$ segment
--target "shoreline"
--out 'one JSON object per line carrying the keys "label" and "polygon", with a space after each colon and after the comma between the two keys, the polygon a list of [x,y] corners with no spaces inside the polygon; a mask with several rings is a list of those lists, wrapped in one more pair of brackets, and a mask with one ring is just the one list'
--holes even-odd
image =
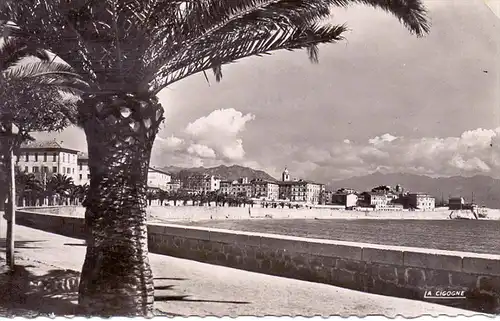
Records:
{"label": "shoreline", "polygon": [[[298,209],[279,208],[245,207],[227,207],[180,205],[182,206],[167,206],[153,205],[146,208],[149,221],[187,222],[208,221],[245,220],[301,219],[316,220],[328,220],[332,219],[353,220],[410,220],[414,221],[437,220],[449,220],[463,219],[476,221],[476,220],[470,211],[454,211],[446,209],[437,209],[433,211],[364,211],[342,210],[326,208]],[[61,207],[27,207],[24,209],[42,213],[76,217],[84,217],[85,208],[80,206],[63,206]],[[479,218],[477,221],[494,221],[500,220],[500,209],[488,209],[488,216],[485,218]],[[450,219],[450,214],[454,212],[454,217]]]}

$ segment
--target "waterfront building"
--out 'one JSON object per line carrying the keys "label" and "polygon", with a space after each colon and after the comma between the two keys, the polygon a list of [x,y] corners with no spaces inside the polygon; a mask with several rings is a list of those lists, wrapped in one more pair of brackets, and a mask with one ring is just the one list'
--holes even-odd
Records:
{"label": "waterfront building", "polygon": [[213,175],[201,174],[196,174],[187,178],[184,183],[182,187],[184,189],[195,192],[206,192],[204,193],[216,191],[220,190],[220,185],[221,179]]}
{"label": "waterfront building", "polygon": [[424,210],[434,210],[435,208],[435,198],[429,195],[430,194],[420,193],[409,193],[407,196],[408,202],[408,206],[413,209]]}
{"label": "waterfront building", "polygon": [[357,206],[358,201],[358,197],[355,193],[349,192],[337,192],[332,195],[332,204],[337,205],[342,205],[346,207],[347,208],[352,208]]}
{"label": "waterfront building", "polygon": [[78,172],[77,168],[78,150],[66,147],[63,142],[51,141],[36,141],[23,144],[19,150],[16,157],[16,165],[19,169],[21,171],[34,174],[36,178],[43,182],[45,182],[55,174],[60,174],[72,178],[75,183],[78,181]]}
{"label": "waterfront building", "polygon": [[148,170],[147,185],[149,190],[150,189],[162,190],[166,191],[169,190],[169,182],[170,184],[172,178],[170,173],[169,175],[169,173],[159,169],[152,167],[151,166]]}
{"label": "waterfront building", "polygon": [[[72,179],[75,185],[79,185],[90,184],[90,180],[89,159],[87,154],[72,148],[66,147],[63,142],[51,141],[39,141],[29,142],[22,145],[16,157],[16,165],[20,171],[34,174],[36,178],[44,184],[55,174],[59,174],[64,175]],[[148,171],[148,186],[155,188],[167,189],[171,178],[169,173],[150,167]]]}
{"label": "waterfront building", "polygon": [[178,179],[171,179],[171,180],[168,184],[167,182],[167,187],[166,191],[169,192],[177,192],[181,187],[181,181]]}
{"label": "waterfront building", "polygon": [[289,172],[286,167],[282,175],[282,181],[278,183],[279,189],[279,200],[287,200],[293,202],[304,202],[310,204],[318,204],[320,200],[321,195],[324,191],[324,186],[325,185],[301,179],[297,179],[291,180]]}
{"label": "waterfront building", "polygon": [[78,165],[78,176],[76,181],[75,182],[76,185],[82,185],[89,184],[90,182],[90,177],[89,162],[88,164],[89,159],[87,154],[80,152],[78,155],[77,163]]}
{"label": "waterfront building", "polygon": [[363,195],[363,205],[372,207],[376,208],[377,207],[382,207],[390,203],[389,202],[388,194],[384,192],[364,192]]}
{"label": "waterfront building", "polygon": [[232,188],[233,184],[236,184],[236,181],[225,180],[221,180],[219,190],[221,194],[230,195],[232,194]]}
{"label": "waterfront building", "polygon": [[232,183],[230,195],[251,198],[253,195],[253,187],[251,183],[248,183],[248,180],[244,180],[240,179],[240,180],[233,184]]}
{"label": "waterfront building", "polygon": [[252,197],[256,198],[263,199],[270,201],[276,201],[279,197],[279,185],[275,182],[268,181],[260,179],[252,180]]}

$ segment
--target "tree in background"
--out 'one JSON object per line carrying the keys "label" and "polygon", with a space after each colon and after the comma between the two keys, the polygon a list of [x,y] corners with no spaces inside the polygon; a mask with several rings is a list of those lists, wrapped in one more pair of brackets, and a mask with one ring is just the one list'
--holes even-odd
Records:
{"label": "tree in background", "polygon": [[166,200],[168,200],[168,194],[169,196],[168,192],[165,191],[160,189],[157,195],[158,197],[159,202],[160,200],[160,206],[163,206],[163,202]]}
{"label": "tree in background", "polygon": [[36,177],[33,173],[29,173],[23,172],[17,169],[15,175],[16,188],[17,204],[19,206],[32,206],[36,205],[36,201],[40,199],[43,194],[43,187],[40,181]]}
{"label": "tree in background", "polygon": [[47,190],[50,196],[56,196],[58,201],[58,205],[63,205],[69,199],[71,192],[74,187],[73,179],[63,174],[57,173],[51,177],[47,183]]}
{"label": "tree in background", "polygon": [[90,232],[87,242],[87,254],[82,270],[79,294],[79,305],[86,314],[99,315],[152,315],[154,292],[153,278],[148,258],[146,216],[147,194],[147,175],[153,142],[163,118],[163,109],[155,96],[164,88],[191,75],[212,69],[218,82],[222,77],[221,66],[249,56],[265,54],[282,49],[307,49],[311,61],[318,62],[318,44],[335,42],[341,39],[346,27],[323,24],[324,19],[329,17],[333,5],[344,7],[349,4],[362,3],[383,9],[393,14],[412,31],[420,35],[428,29],[425,12],[420,0],[209,0],[205,1],[111,0],[88,1],[76,0],[1,0],[0,19],[15,22],[6,32],[24,37],[33,43],[51,51],[74,67],[90,86],[78,108],[80,123],[85,131],[89,147],[90,189],[87,201],[86,222]]}
{"label": "tree in background", "polygon": [[[11,157],[11,153],[16,154],[22,143],[33,139],[29,133],[36,131],[56,131],[61,130],[76,120],[76,96],[62,96],[63,93],[72,94],[80,91],[77,89],[85,85],[67,64],[52,61],[48,53],[32,45],[27,41],[21,38],[11,37],[4,37],[0,45],[0,93],[0,152],[2,161],[1,168],[7,175],[1,177],[7,189],[2,192],[1,202],[3,202],[7,193],[12,191],[11,181],[10,164],[14,161]],[[7,218],[10,219],[12,213],[7,213]],[[13,135],[13,128],[17,129],[17,133]],[[0,28],[5,24],[0,22]]]}

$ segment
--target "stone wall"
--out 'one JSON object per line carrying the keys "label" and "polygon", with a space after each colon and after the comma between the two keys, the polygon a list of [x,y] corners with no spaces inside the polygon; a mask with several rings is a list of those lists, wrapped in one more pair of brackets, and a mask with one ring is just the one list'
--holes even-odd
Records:
{"label": "stone wall", "polygon": [[84,219],[80,217],[63,216],[52,214],[38,213],[27,210],[16,210],[16,224],[25,226],[45,231],[70,237],[84,239],[85,233]]}
{"label": "stone wall", "polygon": [[[394,212],[380,211],[350,211],[327,208],[301,208],[297,209],[293,208],[263,208],[258,205],[251,207],[228,207],[179,205],[177,206],[151,206],[147,208],[150,221],[155,222],[167,221],[174,222],[207,220],[246,219],[252,218],[299,219],[329,218],[350,219],[436,219],[440,220],[447,219],[451,211],[445,210],[439,210],[427,212],[415,211],[398,211]],[[43,207],[23,208],[26,210],[37,212],[54,214],[66,216],[83,217],[85,210],[82,206],[52,206],[48,207]]]}
{"label": "stone wall", "polygon": [[[428,301],[486,312],[500,313],[500,255],[492,255],[379,245],[326,240],[310,239],[278,235],[188,227],[178,225],[156,224],[148,224],[149,248],[151,252],[257,272],[298,279],[335,285],[361,291]],[[35,228],[72,237],[84,238],[84,223],[82,218],[33,213],[25,210],[16,211],[16,223]],[[466,299],[451,299],[431,300],[423,298],[426,290],[456,290],[465,291]]]}
{"label": "stone wall", "polygon": [[[176,225],[149,224],[149,247],[152,252],[190,259],[209,263],[280,276],[330,284],[361,291],[428,301],[481,311],[500,313],[500,255],[491,255],[388,246],[337,241],[312,239],[257,233],[241,232],[202,228],[184,227]],[[425,290],[456,290],[465,291],[466,299],[424,299]]]}

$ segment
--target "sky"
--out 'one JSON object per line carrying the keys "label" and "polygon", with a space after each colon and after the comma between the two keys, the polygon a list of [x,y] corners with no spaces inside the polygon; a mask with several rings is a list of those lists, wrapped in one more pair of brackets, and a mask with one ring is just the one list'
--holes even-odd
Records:
{"label": "sky", "polygon": [[[286,166],[293,177],[315,180],[326,183],[339,179],[368,174],[377,171],[386,173],[401,172],[434,176],[473,175],[480,174],[500,178],[500,20],[498,16],[500,2],[496,0],[457,0],[424,0],[432,23],[430,34],[422,38],[412,35],[391,15],[371,7],[355,6],[345,9],[334,8],[332,22],[349,26],[345,42],[320,46],[320,64],[311,64],[305,51],[275,53],[271,56],[247,58],[223,68],[223,80],[218,84],[209,74],[209,84],[201,73],[185,79],[158,93],[167,117],[154,144],[151,163],[156,166],[210,166],[238,164],[264,170],[277,178]],[[38,134],[39,139],[57,139],[74,148],[86,150],[85,136],[80,129],[70,128],[59,134]]]}

